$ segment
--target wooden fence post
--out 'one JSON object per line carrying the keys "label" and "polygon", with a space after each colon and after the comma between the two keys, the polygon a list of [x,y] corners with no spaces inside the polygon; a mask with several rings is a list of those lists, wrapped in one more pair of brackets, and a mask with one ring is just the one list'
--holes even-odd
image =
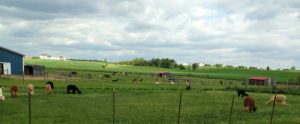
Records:
{"label": "wooden fence post", "polygon": [[25,78],[25,74],[23,70],[22,75],[22,82],[24,82]]}
{"label": "wooden fence post", "polygon": [[65,73],[65,79],[67,82],[68,79],[68,75],[66,71]]}
{"label": "wooden fence post", "polygon": [[29,91],[28,94],[28,106],[29,114],[28,112],[29,116],[29,124],[31,124],[32,121],[30,120],[32,119],[31,112],[31,95]]}
{"label": "wooden fence post", "polygon": [[229,120],[229,124],[231,124],[231,121],[233,109],[234,102],[235,94],[233,94],[233,96],[231,106]]}
{"label": "wooden fence post", "polygon": [[179,104],[178,111],[178,115],[177,124],[180,124],[180,116],[181,112],[182,98],[182,92],[180,92]]}
{"label": "wooden fence post", "polygon": [[44,82],[46,79],[46,72],[44,70]]}
{"label": "wooden fence post", "polygon": [[272,124],[273,120],[273,117],[275,108],[275,104],[277,93],[277,91],[275,91],[275,95],[273,103],[272,111],[271,116],[270,124]]}
{"label": "wooden fence post", "polygon": [[113,124],[115,124],[115,90],[113,88]]}

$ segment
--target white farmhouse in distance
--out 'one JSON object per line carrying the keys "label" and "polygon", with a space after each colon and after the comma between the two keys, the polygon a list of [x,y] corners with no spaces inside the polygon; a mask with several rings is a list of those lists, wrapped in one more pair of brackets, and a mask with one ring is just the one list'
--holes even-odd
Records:
{"label": "white farmhouse in distance", "polygon": [[199,67],[204,67],[205,65],[205,63],[201,62],[198,63]]}
{"label": "white farmhouse in distance", "polygon": [[66,61],[67,59],[66,58],[62,56],[58,57],[53,57],[50,55],[46,54],[42,54],[38,57],[41,59],[54,60]]}
{"label": "white farmhouse in distance", "polygon": [[41,59],[47,59],[51,58],[51,56],[47,54],[42,54],[38,57]]}

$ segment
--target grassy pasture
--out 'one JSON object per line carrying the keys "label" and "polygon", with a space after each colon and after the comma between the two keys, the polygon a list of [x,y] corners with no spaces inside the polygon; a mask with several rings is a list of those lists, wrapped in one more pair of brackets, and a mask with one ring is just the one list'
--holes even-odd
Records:
{"label": "grassy pasture", "polygon": [[[112,89],[115,89],[116,95],[116,123],[129,124],[139,124],[143,123],[156,124],[164,124],[177,123],[177,118],[179,97],[179,93],[183,92],[181,119],[181,124],[219,124],[228,123],[229,114],[233,91],[223,91],[224,86],[219,84],[219,80],[213,79],[209,79],[193,78],[192,91],[184,91],[185,86],[183,82],[178,82],[174,85],[170,84],[166,79],[160,78],[161,84],[155,85],[153,77],[142,76],[138,75],[130,75],[128,76],[118,76],[110,78],[102,78],[90,80],[66,80],[54,81],[55,87],[53,94],[46,97],[44,89],[45,81],[41,80],[24,80],[26,81],[11,79],[0,79],[0,85],[4,86],[4,93],[6,100],[0,102],[0,120],[6,124],[22,124],[28,122],[28,112],[27,105],[26,84],[31,83],[35,84],[35,94],[32,99],[32,118],[33,124],[87,124],[112,123]],[[255,99],[259,110],[255,113],[243,113],[243,102],[242,98],[235,98],[232,120],[233,123],[249,124],[258,123],[269,123],[271,111],[272,107],[264,104],[272,94],[260,93],[250,93]],[[299,114],[299,97],[294,95],[287,95],[288,99],[288,106],[277,106],[274,116],[274,124],[281,124],[283,123],[296,124],[300,122]],[[65,86],[72,83],[77,85],[84,93],[80,95],[66,94]],[[8,87],[12,84],[16,84],[20,87],[19,96],[15,99],[11,98]],[[143,82],[131,82],[132,78],[144,78]],[[231,86],[243,87],[239,81]],[[114,78],[119,78],[121,82],[111,82]]]}
{"label": "grassy pasture", "polygon": [[177,75],[187,76],[191,76],[205,78],[229,79],[241,80],[245,80],[252,76],[266,76],[270,77],[278,82],[285,82],[288,80],[292,79],[294,80],[300,77],[300,72],[298,71],[294,72],[290,71],[273,71],[259,70],[241,69],[219,68],[207,68],[205,67],[197,69],[196,71],[188,70],[169,69],[156,67],[146,66],[141,66],[121,65],[112,63],[108,63],[108,65],[105,69],[100,67],[106,64],[102,62],[97,62],[75,61],[60,61],[32,59],[33,60],[26,60],[25,63],[28,64],[40,64],[45,65],[47,70],[54,70],[85,71],[89,72],[108,71],[118,71],[123,72],[121,71],[134,72],[150,73],[165,72],[171,72]]}
{"label": "grassy pasture", "polygon": [[[0,86],[4,86],[3,92],[6,97],[6,101],[0,101],[0,118],[1,124],[21,124],[28,123],[28,97],[26,93],[26,85],[32,82],[35,86],[35,94],[32,98],[32,124],[103,124],[112,123],[112,91],[115,90],[116,94],[116,123],[127,124],[168,124],[177,123],[177,117],[180,92],[183,92],[181,115],[180,120],[181,124],[226,124],[228,121],[233,92],[232,88],[246,88],[243,84],[243,80],[229,80],[232,79],[239,79],[244,76],[251,75],[265,74],[276,75],[275,73],[279,73],[277,77],[284,79],[287,77],[281,77],[281,72],[286,76],[298,76],[296,72],[267,71],[228,69],[200,69],[196,71],[184,71],[180,70],[151,67],[141,67],[118,65],[110,63],[105,69],[100,68],[105,63],[95,62],[64,61],[26,60],[26,64],[42,64],[46,66],[47,70],[54,73],[58,70],[65,71],[77,71],[81,77],[90,73],[94,77],[90,79],[84,78],[76,78],[69,80],[54,80],[55,88],[53,92],[50,96],[45,95],[45,80],[25,80],[0,78]],[[248,93],[255,98],[258,109],[257,113],[247,113],[243,112],[243,99],[235,97],[232,119],[232,123],[243,124],[264,124],[270,121],[272,107],[264,104],[271,96],[271,88],[248,86],[249,90],[254,91]],[[300,96],[287,94],[287,106],[276,106],[274,116],[273,124],[300,124],[300,113]],[[103,75],[115,71],[139,72],[148,73],[154,73],[164,71],[172,72],[181,76],[175,78],[192,79],[192,91],[186,91],[184,81],[180,81],[173,85],[166,79],[162,78],[158,78],[162,84],[157,85],[153,83],[157,78],[150,75],[143,75],[135,74],[126,76],[122,75],[113,76],[110,78],[104,78]],[[76,84],[81,90],[83,94],[66,94],[65,87],[69,84]],[[18,85],[20,90],[17,98],[11,98],[9,88],[12,83]],[[134,79],[139,79],[143,78],[143,82],[130,82]],[[224,85],[220,85],[220,79],[212,79],[214,78],[223,78]],[[118,83],[111,80],[119,78]],[[294,88],[295,93],[300,89]],[[227,87],[231,89],[224,89]]]}

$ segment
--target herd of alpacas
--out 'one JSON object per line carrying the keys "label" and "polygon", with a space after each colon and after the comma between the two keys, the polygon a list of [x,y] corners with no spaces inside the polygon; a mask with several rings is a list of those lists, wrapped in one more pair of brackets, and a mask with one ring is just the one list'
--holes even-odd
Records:
{"label": "herd of alpacas", "polygon": [[[238,97],[245,97],[244,100],[244,107],[243,111],[246,112],[255,112],[257,109],[256,104],[255,106],[255,101],[253,97],[247,94],[245,90],[237,90],[237,93]],[[276,94],[278,95],[273,95],[266,103],[266,105],[270,105],[274,103],[277,104],[286,105],[286,96],[282,94]],[[67,86],[67,94],[71,94],[69,93],[75,94],[77,91],[79,95],[81,92],[77,86],[72,84],[71,84]],[[46,95],[50,95],[53,89],[54,89],[54,85],[53,82],[49,81],[47,83],[46,81],[45,89]],[[12,98],[18,97],[17,96],[18,90],[19,90],[17,85],[12,85],[10,88]],[[28,84],[27,87],[27,93],[30,95],[34,95],[34,85],[32,84]],[[5,96],[3,96],[3,92],[1,87],[0,89],[0,101],[4,101],[5,100]]]}
{"label": "herd of alpacas", "polygon": [[[75,94],[77,91],[80,95],[81,93],[81,92],[77,86],[72,84],[71,84],[67,86],[67,94],[71,94],[69,93]],[[54,85],[52,81],[47,81],[45,87],[45,91],[46,95],[50,95],[53,89],[54,89]],[[12,98],[18,97],[17,96],[17,94],[19,89],[17,85],[12,85],[10,88],[10,90]],[[27,93],[32,96],[33,94],[34,96],[34,85],[30,83],[30,84],[27,85]],[[0,101],[4,101],[5,100],[5,96],[3,94],[2,87],[0,87]],[[70,92],[71,91],[73,92]]]}
{"label": "herd of alpacas", "polygon": [[[257,108],[255,104],[254,98],[251,96],[247,94],[245,90],[237,90],[238,97],[244,97],[245,95],[244,102],[244,112],[256,112]],[[286,96],[282,94],[275,94],[277,95],[273,95],[265,104],[269,105],[273,104],[273,103],[282,105],[286,105]]]}

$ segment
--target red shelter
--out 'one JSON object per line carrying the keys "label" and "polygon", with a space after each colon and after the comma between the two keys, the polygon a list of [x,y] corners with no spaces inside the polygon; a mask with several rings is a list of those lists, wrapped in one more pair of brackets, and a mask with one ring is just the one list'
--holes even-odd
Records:
{"label": "red shelter", "polygon": [[248,80],[248,84],[251,85],[265,85],[270,86],[271,84],[271,78],[267,77],[260,77],[256,76],[258,77],[250,77]]}

